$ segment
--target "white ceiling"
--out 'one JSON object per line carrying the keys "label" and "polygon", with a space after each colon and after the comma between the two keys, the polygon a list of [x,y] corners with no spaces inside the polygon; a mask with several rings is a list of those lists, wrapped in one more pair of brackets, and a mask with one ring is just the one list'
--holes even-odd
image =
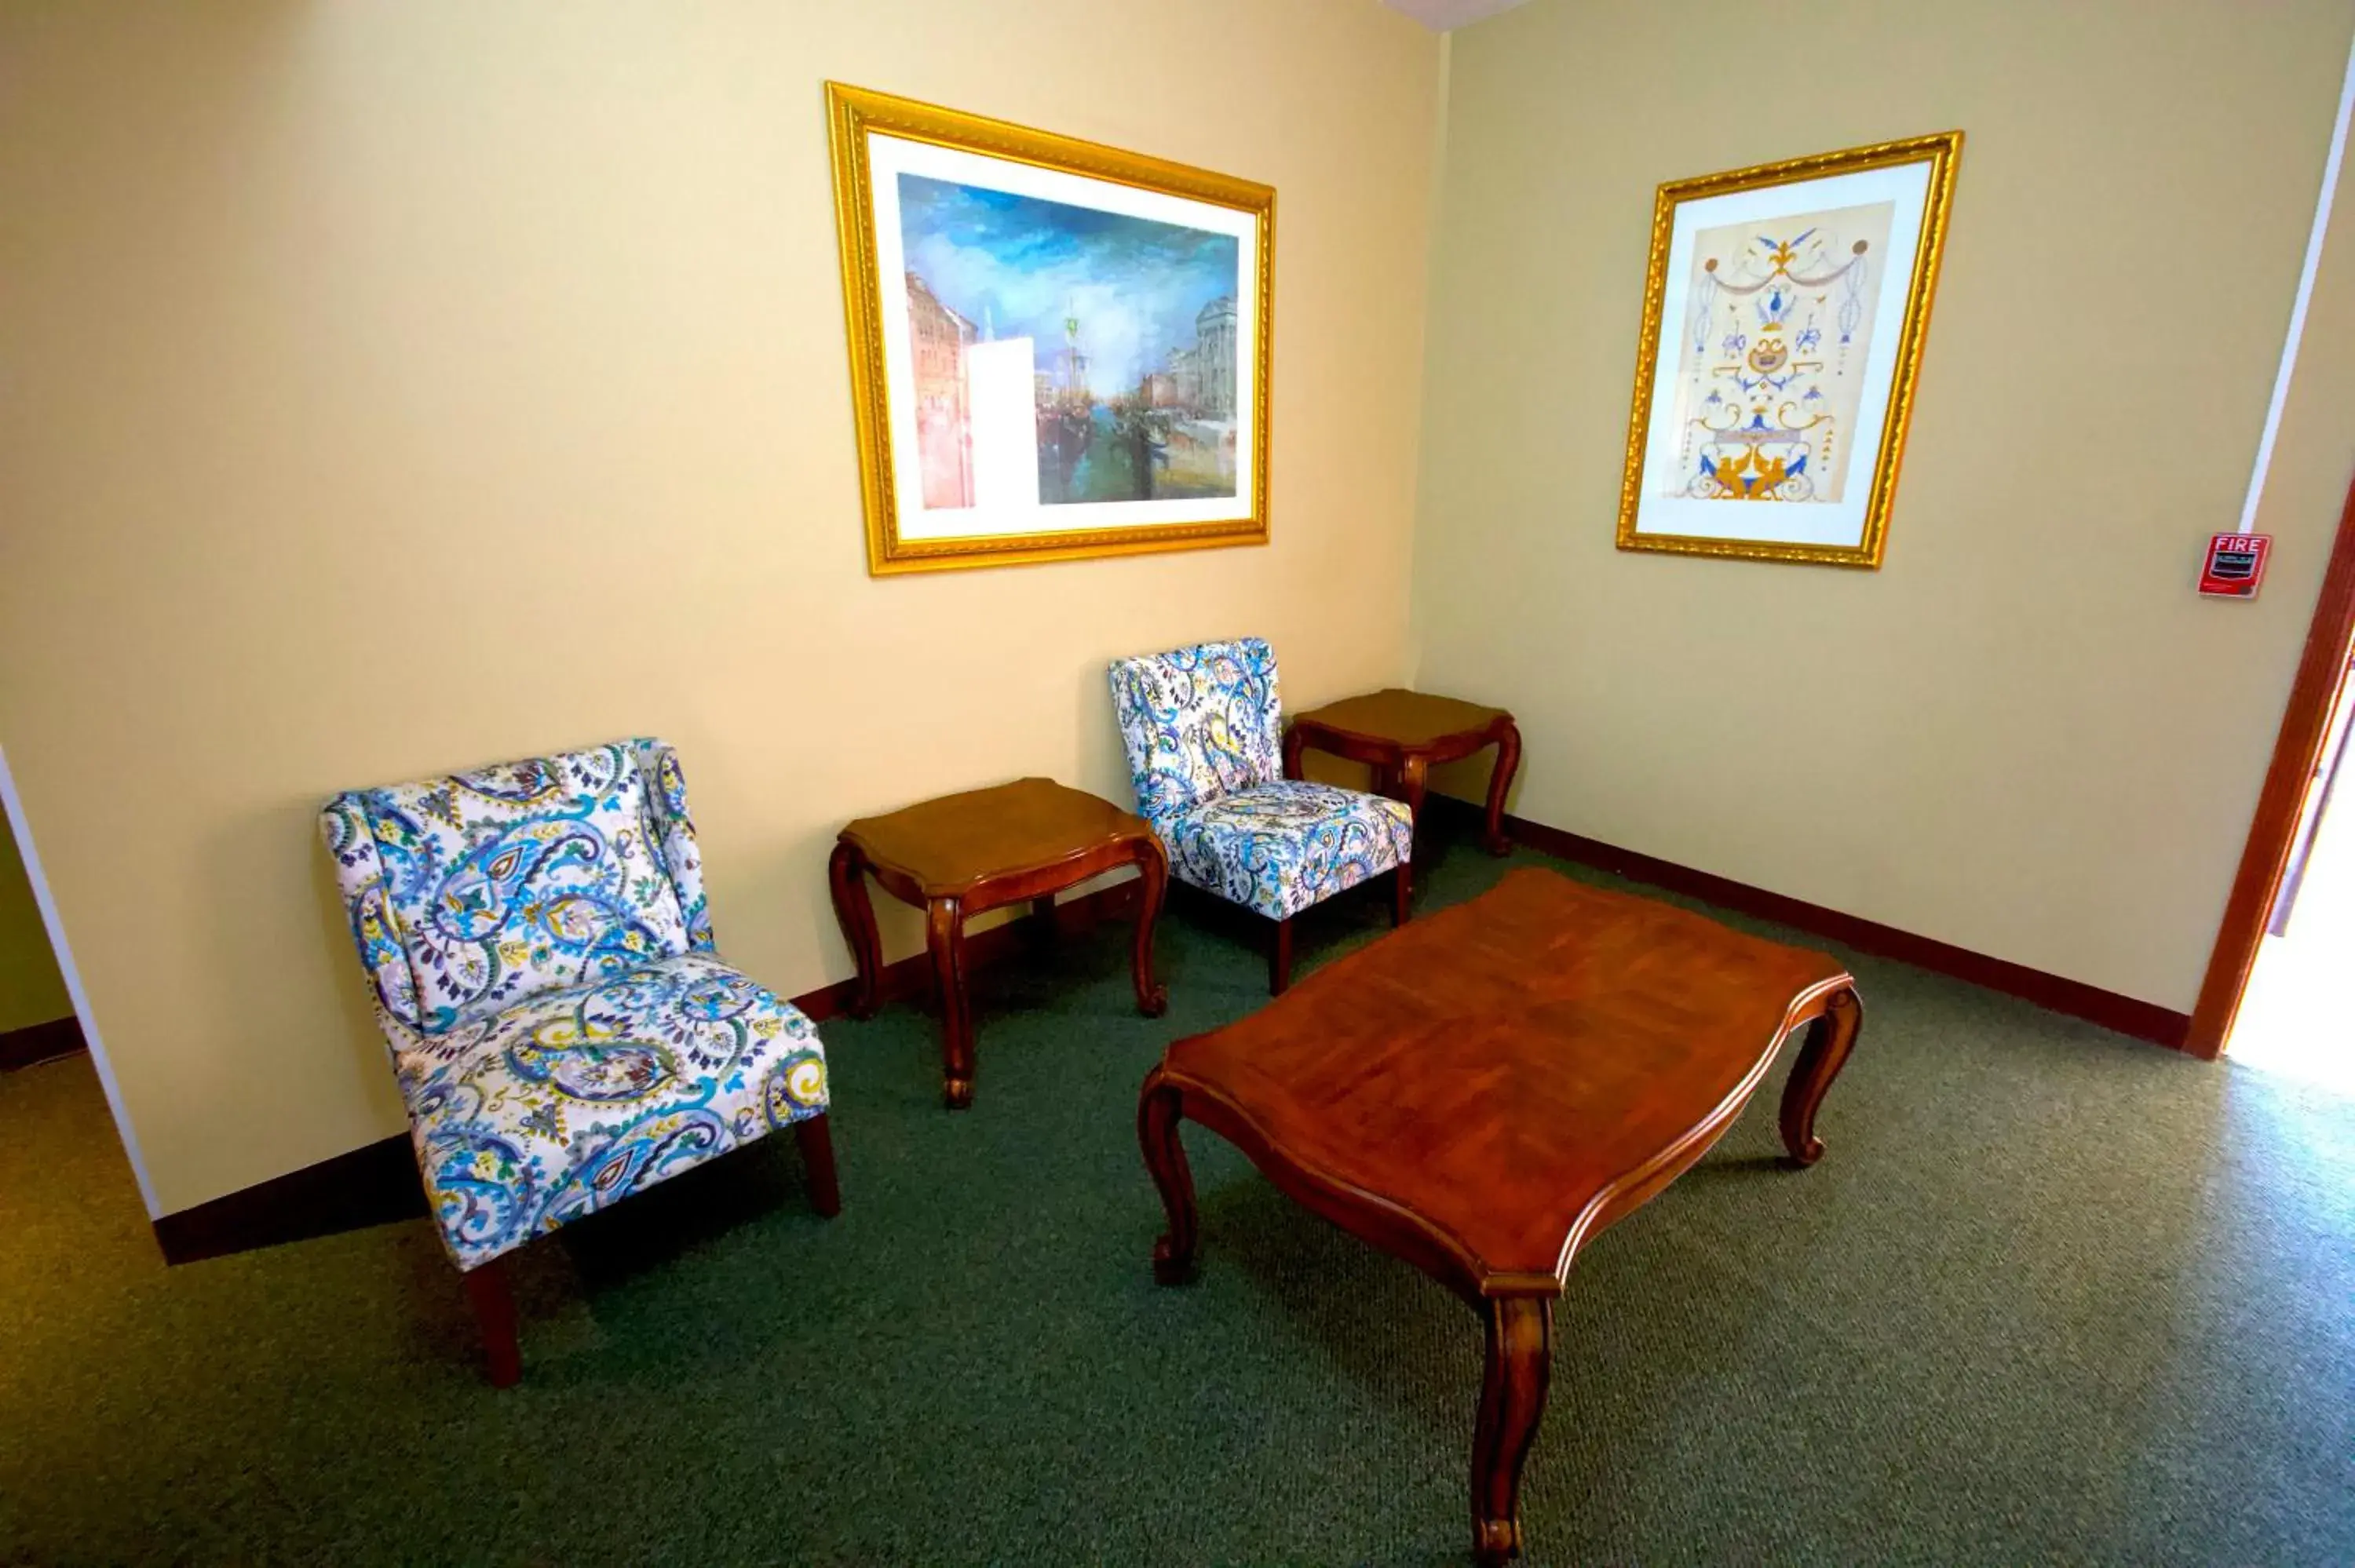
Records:
{"label": "white ceiling", "polygon": [[1383,4],[1415,19],[1434,31],[1447,31],[1468,25],[1522,4],[1525,0],[1380,0]]}

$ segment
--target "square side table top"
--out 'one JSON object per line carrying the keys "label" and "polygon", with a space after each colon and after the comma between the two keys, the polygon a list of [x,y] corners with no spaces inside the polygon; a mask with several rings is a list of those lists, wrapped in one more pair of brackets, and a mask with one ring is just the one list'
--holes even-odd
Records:
{"label": "square side table top", "polygon": [[1162,1072],[1236,1108],[1291,1163],[1408,1212],[1443,1231],[1489,1276],[1557,1276],[1585,1227],[1589,1208],[1641,1175],[1754,1086],[1791,1027],[1852,982],[1836,958],[1748,936],[1670,905],[1592,887],[1534,867],[1514,872],[1484,896],[1419,920],[1312,975],[1278,1001],[1231,1025],[1171,1044]]}
{"label": "square side table top", "polygon": [[951,896],[980,881],[1004,877],[1070,859],[1115,842],[1151,835],[1144,820],[1099,797],[1042,778],[1028,779],[933,799],[883,815],[853,821],[841,830],[840,839],[852,842],[869,864],[894,871],[922,886],[926,897]]}
{"label": "square side table top", "polygon": [[1342,699],[1295,715],[1295,722],[1314,724],[1334,730],[1413,746],[1424,745],[1444,737],[1479,732],[1510,715],[1503,709],[1405,689],[1387,688],[1378,692]]}

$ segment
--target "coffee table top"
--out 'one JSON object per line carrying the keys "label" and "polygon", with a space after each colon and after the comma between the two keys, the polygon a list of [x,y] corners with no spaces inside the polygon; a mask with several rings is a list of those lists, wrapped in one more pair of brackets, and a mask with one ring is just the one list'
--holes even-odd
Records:
{"label": "coffee table top", "polygon": [[854,843],[870,865],[920,885],[924,897],[952,897],[981,882],[1007,879],[1095,853],[1113,843],[1151,835],[1145,820],[1092,794],[1042,778],[1028,779],[933,799],[883,815],[854,821],[842,829],[839,837]]}
{"label": "coffee table top", "polygon": [[1368,738],[1419,747],[1444,738],[1485,731],[1499,720],[1510,721],[1510,715],[1503,709],[1401,688],[1387,688],[1378,692],[1342,699],[1295,715],[1295,721]]}
{"label": "coffee table top", "polygon": [[[1170,1045],[1161,1071],[1188,1093],[1188,1116],[1204,1095],[1238,1117],[1287,1173],[1262,1162],[1287,1188],[1300,1179],[1361,1206],[1398,1211],[1400,1225],[1433,1244],[1458,1284],[1490,1294],[1556,1291],[1582,1240],[1663,1185],[1722,1133],[1796,1023],[1852,982],[1837,959],[1741,934],[1699,914],[1524,868],[1482,896],[1422,919],[1309,976],[1286,995],[1249,1018]],[[1433,1267],[1433,1245],[1395,1248]]]}

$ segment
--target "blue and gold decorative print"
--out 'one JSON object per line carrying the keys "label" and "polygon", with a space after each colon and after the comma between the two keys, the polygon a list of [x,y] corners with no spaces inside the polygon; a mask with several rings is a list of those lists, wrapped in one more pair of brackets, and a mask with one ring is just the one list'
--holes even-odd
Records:
{"label": "blue and gold decorative print", "polygon": [[717,958],[677,754],[660,741],[634,740],[412,785],[346,793],[327,803],[321,821],[405,1103],[430,1202],[453,1257],[466,1269],[772,1129],[826,1112],[828,1098],[822,1045],[805,1015]]}
{"label": "blue and gold decorative print", "polygon": [[675,748],[656,740],[641,739],[632,742],[645,787],[650,820],[659,853],[679,904],[691,950],[710,951],[714,948],[695,829],[687,809],[684,778]]}
{"label": "blue and gold decorative print", "polygon": [[1275,661],[1269,644],[1262,639],[1241,639],[1114,662],[1109,672],[1114,706],[1142,813],[1163,842],[1175,877],[1279,920],[1412,859],[1412,821],[1405,804],[1363,792],[1281,778],[1281,712]]}
{"label": "blue and gold decorative print", "polygon": [[386,903],[402,932],[421,1029],[432,1033],[490,1017],[521,997],[689,950],[687,921],[657,836],[635,742],[621,743],[416,783],[357,791],[330,805],[330,816],[356,816],[372,844]]}
{"label": "blue and gold decorative print", "polygon": [[1250,638],[1117,661],[1109,667],[1113,698],[1142,815],[1159,831],[1179,812],[1231,793],[1281,779],[1281,715],[1274,655],[1265,640]]}

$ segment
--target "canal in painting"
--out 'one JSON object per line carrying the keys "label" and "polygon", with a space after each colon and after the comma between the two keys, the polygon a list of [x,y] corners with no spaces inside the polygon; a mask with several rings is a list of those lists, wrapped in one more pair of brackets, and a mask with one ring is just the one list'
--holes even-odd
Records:
{"label": "canal in painting", "polygon": [[1039,497],[1043,504],[1226,497],[1234,494],[1233,426],[1227,422],[1180,419],[1161,409],[1092,404],[1083,413],[1068,403],[1042,405],[1039,410]]}

